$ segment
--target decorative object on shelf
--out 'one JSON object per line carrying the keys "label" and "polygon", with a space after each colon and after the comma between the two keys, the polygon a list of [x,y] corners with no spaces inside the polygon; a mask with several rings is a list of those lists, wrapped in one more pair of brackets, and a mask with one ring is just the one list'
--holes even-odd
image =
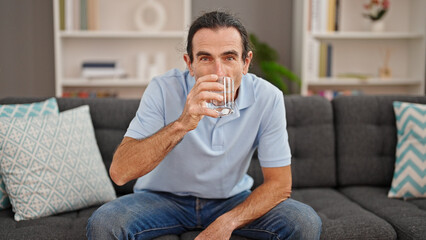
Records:
{"label": "decorative object on shelf", "polygon": [[337,78],[346,79],[357,79],[361,81],[366,81],[371,78],[372,78],[372,76],[368,74],[358,73],[353,73],[350,72],[346,73],[341,73],[336,75]]}
{"label": "decorative object on shelf", "polygon": [[159,75],[164,73],[166,70],[166,53],[164,52],[159,51],[152,54],[150,54],[142,52],[138,54],[137,59],[137,76],[140,81],[146,84],[148,84],[152,78]]}
{"label": "decorative object on shelf", "polygon": [[138,54],[137,59],[137,76],[139,80],[140,81],[146,83],[147,85],[149,81],[148,78],[148,72],[149,56],[147,53],[143,52],[142,52]]}
{"label": "decorative object on shelf", "polygon": [[145,0],[136,10],[134,18],[136,26],[139,30],[146,31],[159,31],[163,29],[166,22],[166,12],[162,4],[154,0]]}
{"label": "decorative object on shelf", "polygon": [[166,66],[166,54],[163,52],[159,51],[159,52],[154,53],[153,58],[153,62],[150,67],[149,72],[149,79],[151,79],[156,76],[162,74],[166,71],[165,64]]}
{"label": "decorative object on shelf", "polygon": [[389,9],[390,4],[389,0],[369,0],[367,4],[364,4],[364,8],[365,12],[364,11],[363,16],[369,19],[371,24],[371,31],[376,32],[380,32],[384,31],[385,27],[385,23],[384,23],[383,19],[385,15]]}
{"label": "decorative object on shelf", "polygon": [[385,49],[384,58],[384,62],[383,67],[379,68],[379,75],[381,79],[390,79],[392,76],[391,69],[389,67],[389,62],[391,54],[391,50],[388,48]]}
{"label": "decorative object on shelf", "polygon": [[295,82],[300,88],[301,82],[299,77],[291,71],[284,66],[277,63],[278,57],[277,51],[265,43],[258,41],[257,37],[254,34],[250,34],[250,40],[254,48],[254,59],[253,63],[254,67],[253,71],[261,77],[270,82],[277,87],[284,93],[289,93],[289,91],[286,83],[283,79],[283,77],[291,82]]}

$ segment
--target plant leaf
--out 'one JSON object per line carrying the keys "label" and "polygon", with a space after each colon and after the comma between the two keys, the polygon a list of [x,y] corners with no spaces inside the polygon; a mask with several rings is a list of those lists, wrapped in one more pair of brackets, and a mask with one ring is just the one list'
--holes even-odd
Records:
{"label": "plant leaf", "polygon": [[254,59],[253,63],[256,64],[261,71],[262,72],[261,77],[268,81],[274,85],[278,88],[284,93],[288,93],[288,88],[286,83],[283,79],[283,77],[288,80],[297,83],[300,88],[301,82],[300,78],[286,67],[277,63],[278,58],[278,54],[276,50],[275,50],[265,43],[259,42],[258,38],[254,34],[250,34],[250,40],[254,48]]}

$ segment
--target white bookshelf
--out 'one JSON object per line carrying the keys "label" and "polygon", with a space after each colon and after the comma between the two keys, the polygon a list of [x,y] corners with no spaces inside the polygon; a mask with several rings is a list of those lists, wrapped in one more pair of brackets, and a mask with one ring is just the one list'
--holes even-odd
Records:
{"label": "white bookshelf", "polygon": [[345,40],[399,40],[406,39],[404,40],[413,39],[424,39],[424,33],[418,32],[380,32],[382,33],[374,32],[364,32],[358,31],[360,32],[337,32],[315,33],[311,33],[311,37],[319,41]]}
{"label": "white bookshelf", "polygon": [[[149,74],[142,79],[138,74],[137,58],[139,53],[146,53],[149,57],[149,61],[152,61],[152,56],[160,52],[165,55],[166,62],[162,68],[166,70],[173,68],[185,69],[182,56],[185,51],[186,34],[191,20],[191,0],[153,0],[163,6],[166,18],[165,23],[161,30],[141,30],[136,23],[137,10],[140,5],[151,0],[128,0],[124,1],[108,0],[95,0],[98,4],[96,13],[98,25],[96,30],[79,30],[79,26],[75,25],[61,30],[60,19],[59,0],[53,0],[54,6],[54,31],[55,53],[55,72],[56,96],[62,96],[64,91],[104,91],[115,92],[119,98],[140,98],[150,79]],[[126,77],[120,78],[86,79],[81,76],[81,64],[85,61],[115,61],[126,73]],[[68,1],[81,1],[79,0],[64,0]],[[79,16],[72,16],[73,19]]]}
{"label": "white bookshelf", "polygon": [[63,87],[146,87],[145,83],[136,78],[115,79],[113,78],[96,79],[90,80],[82,78],[69,78],[64,80],[62,83]]}
{"label": "white bookshelf", "polygon": [[[321,14],[328,14],[323,12],[315,13],[315,4],[327,4],[330,0],[294,0],[294,25],[293,30],[295,46],[293,53],[293,59],[296,71],[302,79],[301,94],[306,95],[327,90],[336,91],[360,91],[366,94],[425,94],[425,75],[426,5],[426,0],[391,0],[389,10],[384,17],[385,29],[381,32],[373,32],[368,29],[368,20],[362,16],[363,5],[367,1],[359,0],[339,0],[339,31],[319,30],[313,26],[316,18],[320,19]],[[318,68],[320,63],[318,49],[321,43],[330,44],[332,50],[331,59],[331,73],[329,77],[320,76]],[[390,51],[389,66],[391,73],[391,78],[380,78],[378,69],[384,65],[386,51]],[[367,77],[362,79],[343,77],[349,74],[355,74]],[[316,11],[323,10],[327,8],[318,7]]]}

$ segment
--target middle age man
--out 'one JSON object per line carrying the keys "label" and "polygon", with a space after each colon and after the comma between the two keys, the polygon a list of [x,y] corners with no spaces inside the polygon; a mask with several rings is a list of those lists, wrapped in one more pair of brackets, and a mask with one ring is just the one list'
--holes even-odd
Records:
{"label": "middle age man", "polygon": [[[149,239],[168,234],[181,234],[187,231],[199,229],[203,230],[196,239],[229,239],[232,233],[256,239],[318,239],[321,231],[321,220],[312,208],[290,198],[291,188],[291,157],[286,128],[285,110],[282,92],[266,81],[248,73],[253,54],[250,50],[247,32],[239,20],[226,12],[210,12],[199,17],[191,26],[188,36],[187,54],[183,56],[189,70],[182,72],[176,69],[153,79],[144,94],[139,108],[114,156],[110,171],[114,183],[122,185],[133,179],[139,179],[134,187],[135,193],[124,196],[104,205],[95,212],[88,223],[88,239]],[[206,103],[213,100],[221,100],[221,96],[215,92],[223,89],[216,81],[219,76],[229,76],[235,80],[236,109],[234,114],[220,118],[217,112],[207,107]],[[256,148],[265,181],[251,193],[253,179],[246,174],[251,158]]]}

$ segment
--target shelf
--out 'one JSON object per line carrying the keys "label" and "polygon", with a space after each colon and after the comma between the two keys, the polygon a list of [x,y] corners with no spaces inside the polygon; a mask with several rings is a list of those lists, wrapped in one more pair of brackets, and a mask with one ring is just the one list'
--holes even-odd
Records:
{"label": "shelf", "polygon": [[[293,21],[293,61],[296,74],[300,74],[301,82],[301,94],[306,95],[311,93],[325,90],[336,91],[361,91],[366,94],[425,94],[425,68],[426,32],[424,27],[425,17],[423,10],[426,6],[426,0],[398,0],[392,1],[391,6],[383,19],[384,27],[382,32],[371,32],[371,22],[363,16],[364,8],[362,1],[340,1],[337,6],[335,0],[330,1],[303,0],[294,2]],[[392,78],[382,80],[379,76],[382,66],[388,66],[389,74]],[[336,19],[328,13],[328,9],[338,7]],[[337,31],[327,31],[331,26],[337,27]],[[332,77],[318,77],[327,75]]]}
{"label": "shelf", "polygon": [[363,40],[361,39],[369,40],[373,40],[377,39],[384,40],[388,39],[389,40],[396,39],[394,40],[403,39],[421,39],[425,38],[425,35],[421,33],[401,32],[384,32],[380,33],[370,32],[326,32],[324,33],[311,33],[312,37],[318,40],[357,40],[355,39]]}
{"label": "shelf", "polygon": [[145,87],[148,85],[144,81],[134,78],[112,79],[90,79],[74,78],[70,78],[68,79],[64,79],[62,83],[63,87]]}
{"label": "shelf", "polygon": [[60,37],[65,38],[178,38],[176,39],[183,38],[187,32],[181,31],[176,31],[154,32],[150,32],[128,31],[60,31]]}
{"label": "shelf", "polygon": [[[157,1],[162,6],[166,16],[161,26],[140,26],[135,18],[142,18],[142,13],[135,10],[144,3],[139,0],[118,1],[114,0],[96,1],[88,6],[82,5],[76,0],[78,7],[73,4],[67,4],[61,5],[64,1],[52,0],[53,4],[54,22],[53,20],[55,59],[55,93],[59,98],[64,92],[68,94],[74,92],[113,92],[118,98],[139,98],[149,83],[148,76],[162,74],[168,69],[184,67],[180,49],[182,44],[186,39],[187,29],[191,21],[191,8],[192,0]],[[115,61],[127,74],[122,78],[112,76],[108,79],[82,78],[81,64],[88,61]],[[154,13],[152,20],[156,21],[159,17]]]}
{"label": "shelf", "polygon": [[422,79],[386,79],[372,78],[364,80],[360,79],[352,78],[321,78],[317,81],[309,81],[309,86],[349,86],[353,85],[366,86],[395,86],[421,85]]}

